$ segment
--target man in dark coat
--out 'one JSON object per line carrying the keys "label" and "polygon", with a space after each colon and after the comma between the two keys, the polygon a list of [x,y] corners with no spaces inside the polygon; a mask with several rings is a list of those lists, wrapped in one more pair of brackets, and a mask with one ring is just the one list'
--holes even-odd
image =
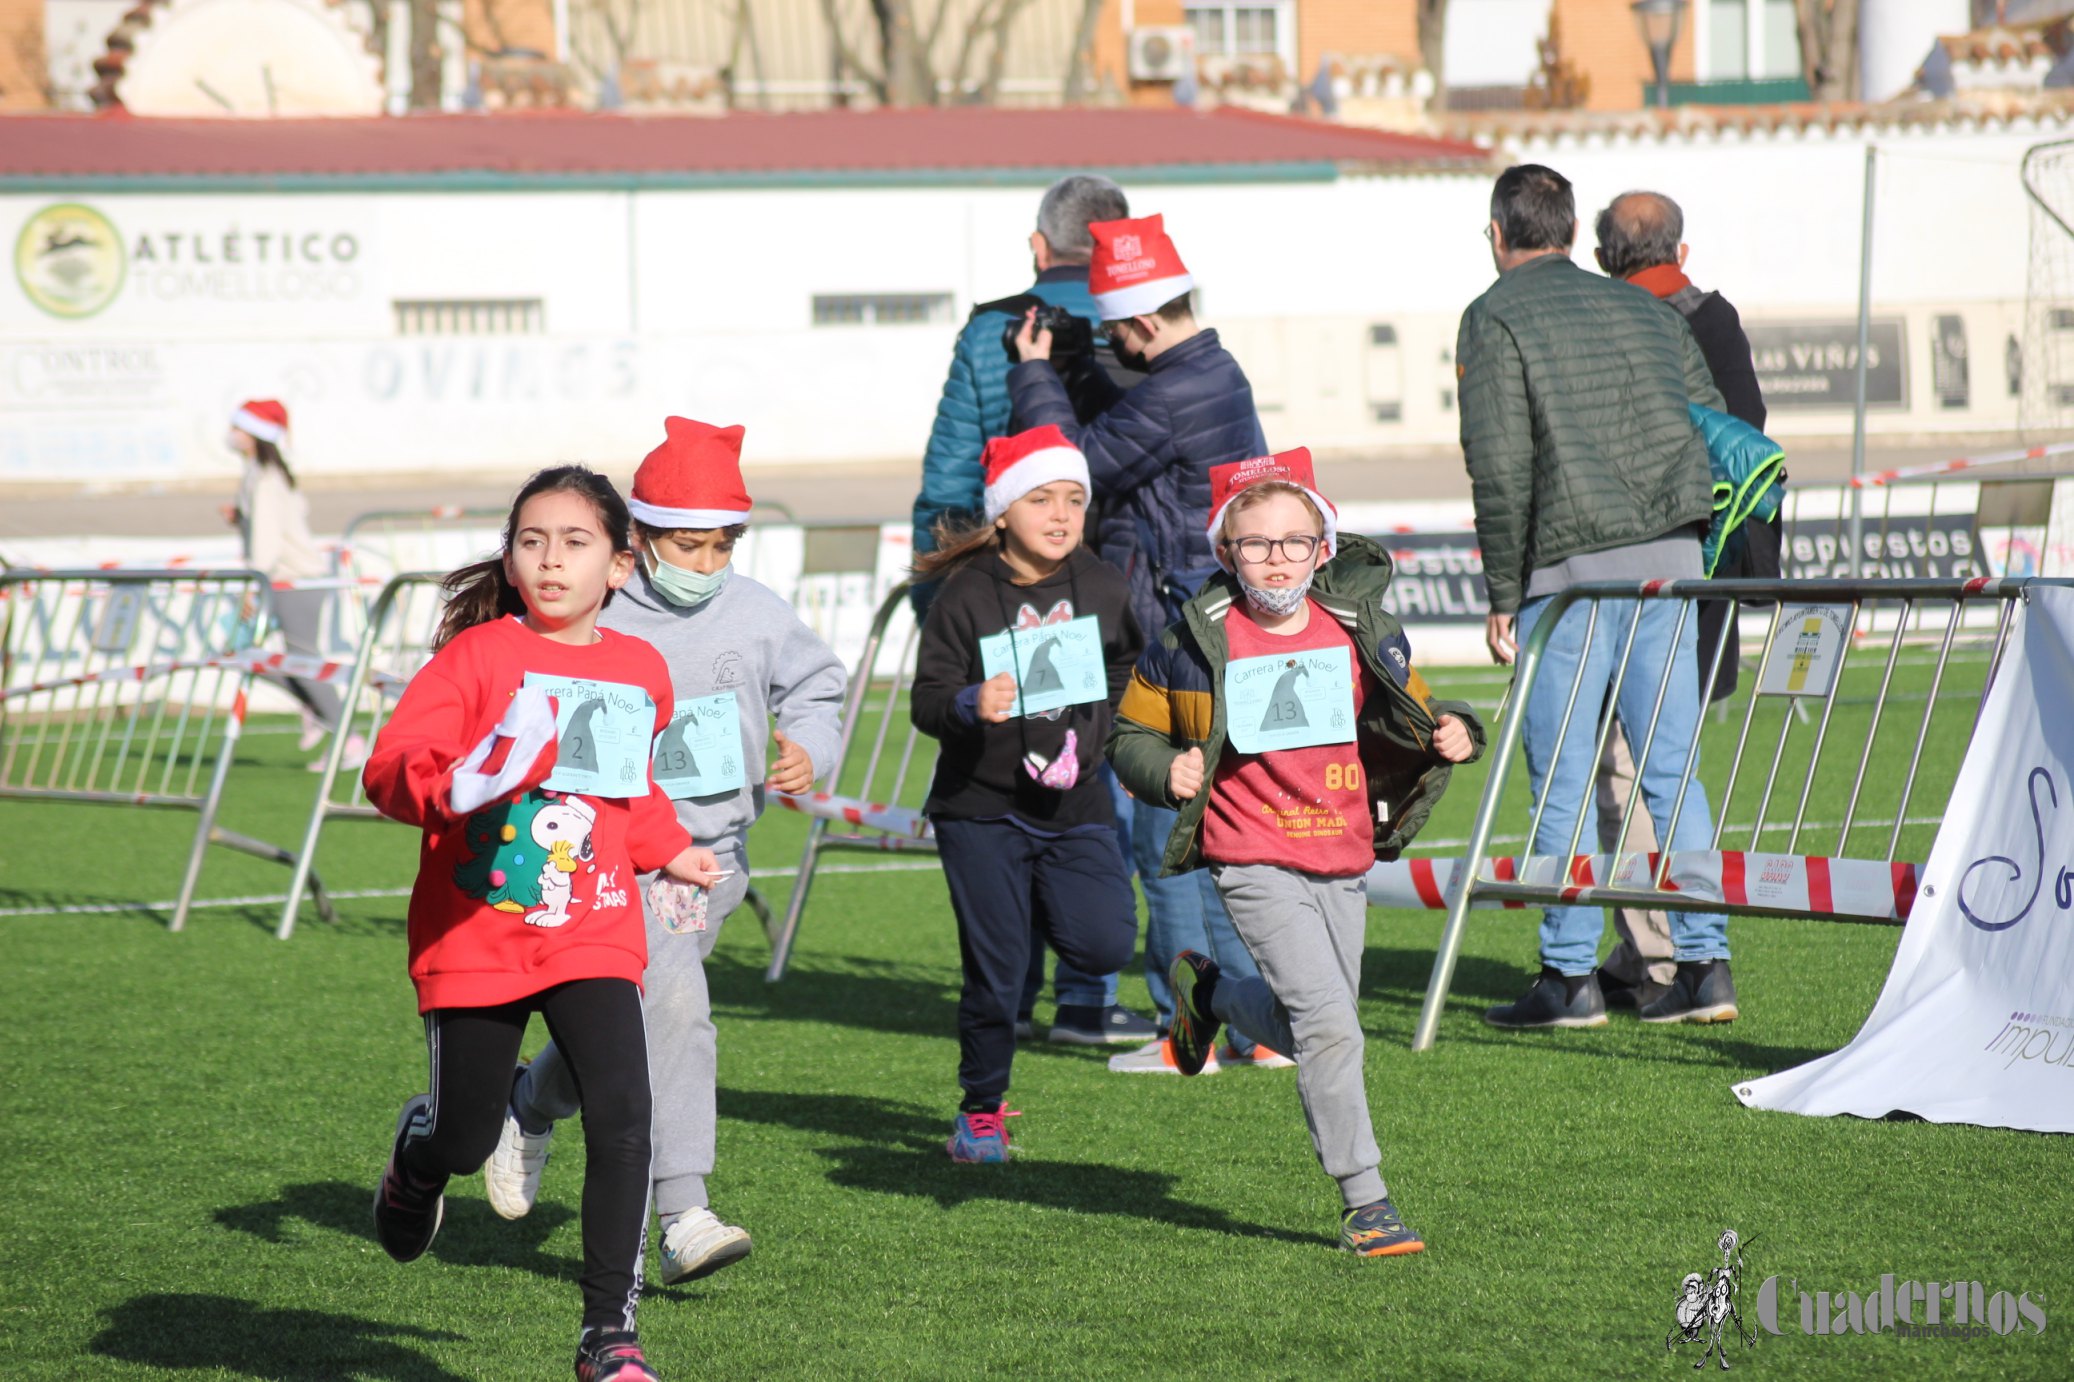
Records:
{"label": "man in dark coat", "polygon": [[[1631,191],[1616,198],[1596,216],[1597,262],[1609,276],[1634,284],[1677,309],[1686,319],[1730,414],[1762,431],[1768,415],[1754,368],[1751,348],[1735,307],[1718,292],[1701,291],[1682,272],[1690,248],[1683,240],[1683,211],[1671,197],[1651,191]],[[1635,1006],[1652,1002],[1665,991],[1675,974],[1668,916],[1660,910],[1615,909],[1615,925],[1621,940],[1599,967],[1600,986],[1609,1006]],[[1621,836],[1624,809],[1633,783],[1632,753],[1617,726],[1600,765],[1598,785],[1600,847],[1610,851]],[[1721,642],[1731,606],[1727,601],[1707,601],[1699,606],[1698,666],[1703,679],[1718,644],[1721,650],[1719,669],[1708,699],[1720,700],[1734,693],[1739,674],[1739,648],[1733,635]],[[1781,522],[1752,518],[1747,521],[1741,567],[1717,570],[1718,577],[1781,575]],[[1656,849],[1655,832],[1645,812],[1626,826],[1625,850],[1647,852]]]}

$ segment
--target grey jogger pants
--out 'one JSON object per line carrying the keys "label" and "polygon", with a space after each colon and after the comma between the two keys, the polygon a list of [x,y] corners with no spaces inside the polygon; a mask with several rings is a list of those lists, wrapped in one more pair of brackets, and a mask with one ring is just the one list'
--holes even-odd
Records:
{"label": "grey jogger pants", "polygon": [[1364,1041],[1357,1006],[1367,907],[1364,878],[1325,878],[1279,867],[1259,865],[1213,865],[1212,872],[1236,930],[1259,968],[1259,977],[1220,977],[1212,999],[1217,1018],[1241,1027],[1271,1048],[1296,1058],[1298,1092],[1322,1168],[1339,1183],[1345,1204],[1353,1209],[1386,1196],[1365,1088]]}
{"label": "grey jogger pants", "polygon": [[[743,854],[720,852],[720,868],[735,871],[718,885],[710,899],[707,931],[671,934],[644,905],[649,959],[642,984],[649,1075],[654,1095],[652,1178],[657,1213],[665,1219],[708,1204],[706,1179],[714,1170],[716,1151],[717,1037],[704,968],[725,918],[744,901],[750,884]],[[567,1063],[551,1043],[536,1056],[517,1092],[521,1113],[559,1121],[580,1108],[580,1097]]]}

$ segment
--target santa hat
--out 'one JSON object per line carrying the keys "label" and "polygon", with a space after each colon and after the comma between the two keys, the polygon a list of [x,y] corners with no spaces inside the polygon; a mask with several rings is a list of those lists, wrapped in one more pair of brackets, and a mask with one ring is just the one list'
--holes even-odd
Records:
{"label": "santa hat", "polygon": [[1164,229],[1161,214],[1142,218],[1090,223],[1088,228],[1094,242],[1089,274],[1089,289],[1105,322],[1149,314],[1193,289],[1193,280]]}
{"label": "santa hat", "polygon": [[723,428],[673,415],[665,420],[666,440],[647,455],[636,473],[628,508],[634,519],[658,529],[716,529],[747,522],[753,507],[742,478],[739,458],[745,430],[740,424]]}
{"label": "santa hat", "polygon": [[285,406],[278,401],[267,399],[243,402],[235,411],[232,418],[232,426],[258,439],[280,447],[286,442],[288,431],[288,415]]}
{"label": "santa hat", "polygon": [[1300,447],[1273,455],[1214,466],[1210,470],[1211,498],[1208,532],[1222,562],[1224,549],[1217,543],[1224,517],[1234,498],[1244,489],[1265,482],[1280,482],[1298,488],[1316,505],[1323,521],[1322,539],[1328,554],[1336,552],[1337,508],[1318,491],[1309,449]]}
{"label": "santa hat", "polygon": [[1059,481],[1072,481],[1091,494],[1092,488],[1086,457],[1072,445],[1057,425],[1045,425],[1008,437],[990,438],[981,456],[985,474],[984,507],[986,520],[990,525],[1020,498],[1041,487]]}

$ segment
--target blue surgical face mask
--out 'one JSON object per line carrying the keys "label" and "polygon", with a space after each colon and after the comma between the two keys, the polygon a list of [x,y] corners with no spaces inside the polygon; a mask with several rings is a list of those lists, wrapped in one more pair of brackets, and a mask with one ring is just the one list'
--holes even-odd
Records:
{"label": "blue surgical face mask", "polygon": [[682,607],[694,607],[712,598],[727,582],[732,570],[731,562],[712,573],[701,573],[680,568],[663,561],[651,548],[647,555],[646,568],[651,584],[670,602]]}

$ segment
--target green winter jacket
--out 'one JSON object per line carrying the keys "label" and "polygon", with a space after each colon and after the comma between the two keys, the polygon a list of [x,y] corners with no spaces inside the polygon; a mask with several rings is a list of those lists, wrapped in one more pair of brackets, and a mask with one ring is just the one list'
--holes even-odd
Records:
{"label": "green winter jacket", "polygon": [[[1243,598],[1234,575],[1220,570],[1184,607],[1182,619],[1171,625],[1143,651],[1119,706],[1106,749],[1119,780],[1136,797],[1179,811],[1178,820],[1164,851],[1164,874],[1182,873],[1202,866],[1199,833],[1227,736],[1222,681],[1229,650],[1223,623],[1235,599]],[[1479,756],[1485,743],[1484,727],[1466,703],[1435,700],[1412,662],[1403,629],[1382,604],[1393,571],[1388,553],[1367,538],[1341,533],[1338,553],[1317,572],[1310,596],[1350,632],[1364,665],[1382,689],[1365,702],[1356,740],[1375,819],[1375,852],[1379,859],[1394,859],[1423,825],[1449,781],[1451,766],[1431,749],[1431,733],[1440,714],[1455,714],[1469,728]],[[1203,751],[1205,789],[1186,802],[1171,797],[1167,779],[1173,760],[1192,747]]]}
{"label": "green winter jacket", "polygon": [[1456,348],[1462,447],[1472,486],[1476,525],[1492,610],[1516,612],[1532,572],[1576,555],[1648,541],[1710,519],[1712,481],[1706,445],[1690,419],[1688,403],[1726,411],[1698,343],[1677,310],[1624,282],[1589,273],[1559,253],[1530,260],[1506,272],[1464,312]]}

